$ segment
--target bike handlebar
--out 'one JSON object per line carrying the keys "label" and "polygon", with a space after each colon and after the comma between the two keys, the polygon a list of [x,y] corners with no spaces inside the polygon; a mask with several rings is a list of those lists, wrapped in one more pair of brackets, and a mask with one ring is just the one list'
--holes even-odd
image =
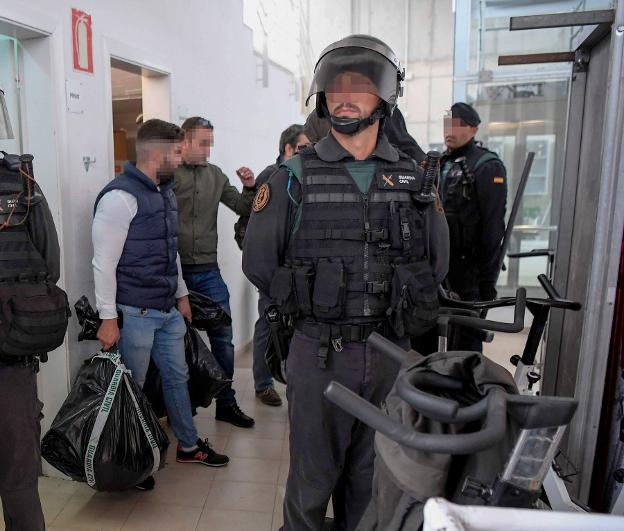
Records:
{"label": "bike handlebar", "polygon": [[445,434],[420,433],[410,427],[399,423],[382,413],[379,409],[337,382],[331,382],[324,393],[329,400],[373,428],[393,440],[411,448],[425,452],[458,455],[475,453],[486,449],[502,440],[505,436],[507,424],[507,418],[504,391],[499,388],[492,389],[485,400],[487,405],[484,427],[476,432],[449,435]]}
{"label": "bike handlebar", "polygon": [[549,297],[548,301],[548,305],[552,307],[577,311],[583,307],[580,303],[562,298],[545,274],[540,274],[537,278],[543,288]]}
{"label": "bike handlebar", "polygon": [[[512,299],[515,303],[514,318],[513,323],[507,323],[463,315],[443,315],[439,317],[439,321],[443,324],[449,323],[471,328],[479,329],[497,332],[517,333],[524,329],[524,318],[526,307],[526,290],[523,288],[517,288],[516,297]],[[490,308],[499,307],[502,305],[498,304],[496,305],[491,305]],[[500,299],[497,301],[488,301],[486,302],[496,303],[504,299]],[[506,299],[504,306],[508,305]]]}

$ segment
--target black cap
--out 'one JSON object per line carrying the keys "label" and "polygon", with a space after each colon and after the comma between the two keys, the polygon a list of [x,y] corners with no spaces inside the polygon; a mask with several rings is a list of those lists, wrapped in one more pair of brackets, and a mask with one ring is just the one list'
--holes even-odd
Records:
{"label": "black cap", "polygon": [[462,102],[458,102],[453,104],[451,108],[451,113],[453,118],[459,118],[463,119],[466,124],[474,127],[478,126],[481,122],[479,115],[475,109],[470,105]]}

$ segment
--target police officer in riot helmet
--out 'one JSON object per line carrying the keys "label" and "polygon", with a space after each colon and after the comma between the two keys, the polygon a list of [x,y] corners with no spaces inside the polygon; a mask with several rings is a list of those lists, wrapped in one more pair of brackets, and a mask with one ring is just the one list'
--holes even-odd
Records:
{"label": "police officer in riot helmet", "polygon": [[448,230],[440,205],[418,202],[424,173],[414,160],[390,145],[381,127],[397,105],[404,73],[394,52],[378,38],[356,34],[329,45],[318,60],[308,99],[316,94],[316,113],[331,120],[331,133],[284,163],[257,192],[244,245],[243,269],[248,278],[293,320],[295,330],[286,362],[287,391],[290,427],[290,468],[284,503],[284,531],[318,531],[323,528],[328,501],[332,496],[335,518],[333,529],[354,530],[371,497],[374,431],[324,399],[323,391],[331,381],[338,381],[378,406],[392,387],[399,366],[365,343],[373,330],[407,347],[407,336],[422,333],[435,323],[437,312],[437,284],[446,276],[448,265]]}
{"label": "police officer in riot helmet", "polygon": [[56,286],[60,273],[60,253],[56,230],[48,205],[33,177],[31,155],[12,155],[2,152],[0,159],[0,426],[0,492],[6,531],[36,531],[46,529],[38,492],[38,478],[40,474],[40,423],[42,404],[37,397],[36,376],[40,360],[45,362],[48,353],[63,343],[69,312],[66,293]]}
{"label": "police officer in riot helmet", "polygon": [[[506,170],[498,156],[474,141],[481,120],[476,110],[468,104],[459,102],[453,105],[444,120],[444,132],[447,149],[442,158],[440,193],[449,227],[451,246],[448,286],[464,300],[492,300],[498,295],[495,286],[499,271],[500,248],[504,233],[507,190]],[[460,334],[453,346],[460,349],[481,350],[481,342],[467,331]]]}

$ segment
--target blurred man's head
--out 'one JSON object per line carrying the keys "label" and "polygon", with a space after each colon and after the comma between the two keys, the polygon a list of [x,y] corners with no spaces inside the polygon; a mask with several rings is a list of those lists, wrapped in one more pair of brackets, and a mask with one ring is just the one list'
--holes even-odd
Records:
{"label": "blurred man's head", "polygon": [[280,137],[279,144],[279,154],[280,160],[288,160],[307,144],[311,143],[303,131],[303,125],[297,124],[293,124],[283,131]]}
{"label": "blurred man's head", "polygon": [[185,134],[177,125],[158,119],[150,119],[142,124],[138,131],[136,144],[137,154],[137,166],[147,175],[159,183],[163,183],[173,178],[175,170],[182,162],[182,142]]}
{"label": "blurred man's head", "polygon": [[354,72],[344,72],[337,75],[328,86],[325,91],[326,102],[329,113],[332,117],[355,119],[361,120],[370,117],[379,106],[381,99],[377,94],[377,88],[369,78],[360,73]]}
{"label": "blurred man's head", "polygon": [[476,135],[478,131],[478,126],[480,122],[480,118],[476,110],[471,106],[462,102],[458,102],[453,105],[450,110],[444,118],[444,138],[447,148],[451,150],[457,149],[469,143]]}
{"label": "blurred man's head", "polygon": [[205,164],[210,156],[211,148],[214,144],[214,128],[209,120],[201,117],[193,117],[185,120],[181,127],[185,133],[185,140],[183,146],[183,158],[184,162],[190,165],[196,165]]}

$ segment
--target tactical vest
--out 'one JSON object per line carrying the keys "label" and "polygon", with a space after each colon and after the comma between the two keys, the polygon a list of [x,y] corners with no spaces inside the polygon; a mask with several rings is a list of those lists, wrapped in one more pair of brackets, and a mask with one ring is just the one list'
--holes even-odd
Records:
{"label": "tactical vest", "polygon": [[137,213],[130,224],[126,241],[116,270],[117,284],[116,303],[168,311],[175,306],[178,281],[178,274],[176,258],[177,250],[177,214],[176,199],[170,182],[158,187],[146,176],[142,175],[133,165],[124,167],[124,172],[110,182],[100,193],[96,199],[94,213],[101,198],[110,191],[117,189],[125,191],[134,196],[137,201]]}
{"label": "tactical vest", "polygon": [[442,190],[442,201],[449,229],[451,260],[466,260],[471,261],[476,257],[478,240],[481,227],[481,216],[477,197],[475,172],[484,164],[492,160],[499,160],[495,153],[475,147],[475,157],[468,155],[466,163],[470,171],[465,175],[460,165],[451,160],[443,164],[443,169],[446,173]]}
{"label": "tactical vest", "polygon": [[47,266],[41,255],[31,241],[26,225],[29,209],[33,206],[33,202],[41,200],[41,196],[28,202],[23,200],[25,193],[22,176],[17,172],[5,168],[0,165],[0,228],[0,277],[0,281],[45,279],[47,275]]}
{"label": "tactical vest", "polygon": [[31,240],[27,225],[29,213],[43,198],[40,193],[34,191],[28,200],[21,173],[5,168],[0,160],[0,363],[39,355],[43,356],[63,343],[70,313],[66,293],[48,280],[48,272],[46,262]]}
{"label": "tactical vest", "polygon": [[[278,269],[271,286],[271,297],[284,313],[292,314],[320,323],[360,324],[385,321],[395,322],[393,315],[399,311],[402,320],[405,313],[418,314],[430,326],[437,314],[437,298],[426,246],[426,211],[414,202],[413,196],[421,189],[423,171],[410,159],[403,156],[395,163],[378,161],[375,176],[367,193],[361,193],[343,163],[325,162],[319,158],[312,147],[299,152],[302,164],[301,187],[301,216],[299,227],[291,237],[284,267]],[[399,337],[410,332],[402,324],[395,331]]]}

